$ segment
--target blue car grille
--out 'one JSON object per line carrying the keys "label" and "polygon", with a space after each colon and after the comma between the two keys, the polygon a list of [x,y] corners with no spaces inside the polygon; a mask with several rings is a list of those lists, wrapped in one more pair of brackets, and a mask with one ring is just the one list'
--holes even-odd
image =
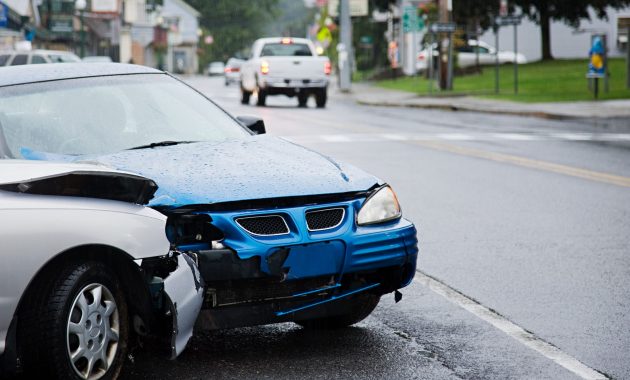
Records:
{"label": "blue car grille", "polygon": [[306,212],[306,220],[309,231],[318,231],[335,228],[341,224],[343,220],[345,213],[345,208],[332,208],[330,209],[324,209],[314,210]]}
{"label": "blue car grille", "polygon": [[245,230],[251,234],[255,235],[264,236],[284,235],[289,233],[289,228],[283,216],[279,215],[261,215],[263,216],[241,217],[236,219],[236,223]]}

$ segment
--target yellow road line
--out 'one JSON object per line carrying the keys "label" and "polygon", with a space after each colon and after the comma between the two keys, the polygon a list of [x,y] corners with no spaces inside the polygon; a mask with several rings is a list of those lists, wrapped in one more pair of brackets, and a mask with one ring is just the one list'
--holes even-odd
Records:
{"label": "yellow road line", "polygon": [[437,142],[423,141],[414,141],[415,144],[432,149],[472,157],[481,158],[497,162],[508,163],[519,166],[541,170],[565,175],[624,187],[630,187],[630,178],[607,173],[600,172],[559,164],[558,164],[500,153],[486,151]]}

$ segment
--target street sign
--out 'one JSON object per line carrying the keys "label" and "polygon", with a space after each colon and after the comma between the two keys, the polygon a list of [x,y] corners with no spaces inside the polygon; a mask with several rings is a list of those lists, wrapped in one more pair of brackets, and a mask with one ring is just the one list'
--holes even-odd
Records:
{"label": "street sign", "polygon": [[[369,12],[368,0],[349,0],[350,12],[351,17],[357,17],[368,16]],[[328,0],[328,12],[329,16],[334,17],[339,17],[339,0]]]}
{"label": "street sign", "polygon": [[589,62],[587,76],[589,78],[604,78],[606,74],[606,61],[604,43],[602,40],[601,36],[595,36],[592,40],[592,46],[589,52]]}
{"label": "street sign", "polygon": [[405,6],[403,10],[402,21],[403,29],[403,33],[409,33],[413,32],[417,30],[418,24],[417,8],[412,6]]}
{"label": "street sign", "polygon": [[520,25],[521,23],[521,16],[506,16],[504,17],[499,17],[495,19],[496,24],[500,26],[515,25]]}
{"label": "street sign", "polygon": [[422,31],[424,30],[426,25],[425,26],[425,21],[423,17],[418,17],[417,26],[417,31]]}
{"label": "street sign", "polygon": [[430,25],[430,29],[432,33],[451,33],[455,32],[457,25],[454,23],[434,23]]}
{"label": "street sign", "polygon": [[50,17],[49,24],[49,28],[51,32],[56,33],[72,33],[74,29],[73,28],[73,21],[72,16],[60,15],[54,15]]}

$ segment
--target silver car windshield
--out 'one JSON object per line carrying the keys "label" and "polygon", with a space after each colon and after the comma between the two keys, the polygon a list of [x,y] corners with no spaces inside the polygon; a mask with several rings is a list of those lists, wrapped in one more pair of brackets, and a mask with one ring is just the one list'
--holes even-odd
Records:
{"label": "silver car windshield", "polygon": [[185,142],[218,141],[246,138],[251,135],[224,111],[191,88],[164,74],[142,74],[73,79],[12,86],[0,88],[0,149],[9,150],[8,155],[17,158],[31,158],[48,154],[71,155],[94,155],[107,154],[160,142]]}

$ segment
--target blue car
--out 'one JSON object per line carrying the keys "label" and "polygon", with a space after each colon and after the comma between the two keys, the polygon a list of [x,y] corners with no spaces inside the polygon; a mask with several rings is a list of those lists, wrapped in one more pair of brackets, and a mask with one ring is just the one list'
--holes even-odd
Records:
{"label": "blue car", "polygon": [[266,135],[263,120],[251,117],[234,118],[194,89],[166,73],[145,67],[118,64],[58,65],[12,67],[0,70],[0,158],[92,163],[130,172],[152,179],[159,187],[148,205],[168,217],[166,234],[174,249],[192,256],[202,276],[205,298],[198,325],[214,329],[292,321],[307,328],[332,328],[349,326],[367,317],[377,305],[382,295],[395,292],[409,284],[414,277],[418,252],[415,226],[403,217],[396,195],[390,186],[365,172],[283,139]]}

